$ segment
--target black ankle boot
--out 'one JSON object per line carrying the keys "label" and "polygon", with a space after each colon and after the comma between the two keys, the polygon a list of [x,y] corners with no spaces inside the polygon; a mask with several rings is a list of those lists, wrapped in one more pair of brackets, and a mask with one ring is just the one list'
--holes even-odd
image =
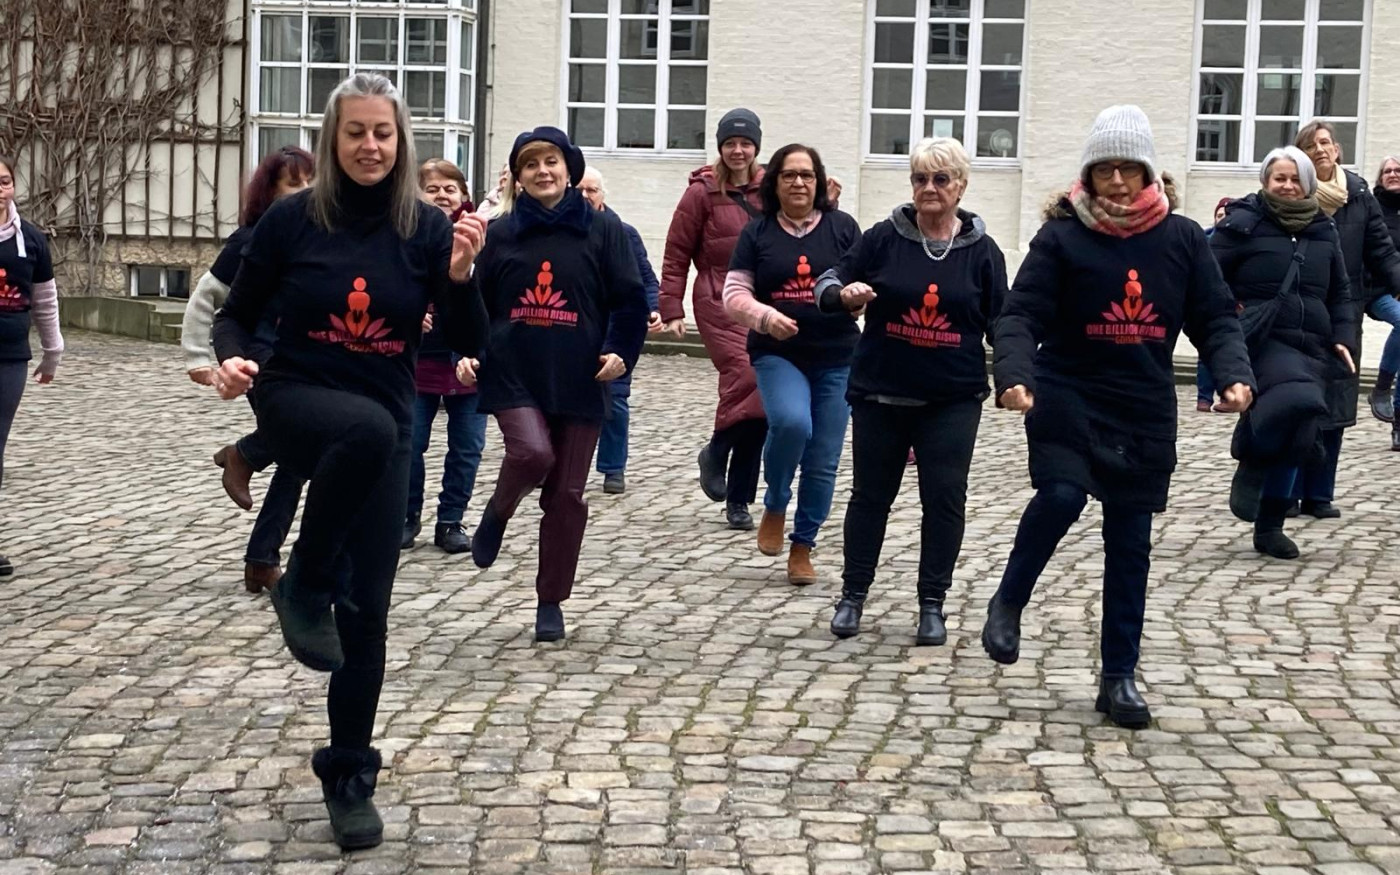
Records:
{"label": "black ankle boot", "polygon": [[697,459],[698,463],[701,489],[710,500],[717,502],[725,500],[725,496],[727,489],[727,482],[725,472],[725,460],[714,458],[711,444],[707,443],[700,451]]}
{"label": "black ankle boot", "polygon": [[747,503],[737,502],[727,502],[726,509],[727,525],[730,530],[741,531],[750,531],[754,529],[754,521],[749,511]]}
{"label": "black ankle boot", "polygon": [[320,779],[335,841],[343,850],[359,850],[377,846],[383,842],[383,822],[372,801],[382,763],[380,753],[372,748],[357,749],[340,747],[325,747],[316,751],[312,760],[313,773]]}
{"label": "black ankle boot", "polygon": [[565,623],[561,607],[559,602],[553,602],[539,601],[537,607],[537,613],[535,627],[535,641],[540,642],[550,642],[562,640],[566,637]]}
{"label": "black ankle boot", "polygon": [[1098,712],[1106,714],[1115,725],[1130,729],[1140,729],[1148,727],[1151,721],[1151,714],[1148,706],[1136,687],[1134,677],[1124,678],[1102,678],[1095,707]]}
{"label": "black ankle boot", "polygon": [[1400,425],[1392,429],[1391,440],[1391,451],[1400,452]]}
{"label": "black ankle boot", "polygon": [[470,551],[472,547],[472,542],[465,532],[460,522],[444,523],[440,522],[435,525],[434,545],[449,554],[458,554]]}
{"label": "black ankle boot", "polygon": [[916,646],[940,646],[946,643],[947,633],[943,611],[943,597],[938,597],[920,598],[920,617],[916,633]]}
{"label": "black ankle boot", "polygon": [[855,636],[860,632],[860,628],[865,598],[863,594],[846,591],[836,605],[834,615],[830,625],[830,629],[833,635],[841,639],[845,639]]}
{"label": "black ankle boot", "polygon": [[1320,520],[1337,519],[1341,517],[1341,513],[1331,501],[1315,501],[1303,500],[1300,505],[1300,513]]}
{"label": "black ankle boot", "polygon": [[1002,664],[1014,664],[1019,658],[1020,630],[1019,626],[1022,608],[1011,605],[994,595],[988,605],[988,615],[981,636],[984,649],[993,660]]}
{"label": "black ankle boot", "polygon": [[496,512],[492,504],[488,502],[483,513],[483,516],[471,540],[471,550],[474,563],[480,568],[488,568],[495,562],[500,550],[505,528],[505,521]]}
{"label": "black ankle boot", "polygon": [[300,576],[298,562],[294,553],[287,570],[270,591],[270,598],[278,618],[286,645],[296,660],[314,670],[332,673],[344,665],[344,656],[332,610],[333,592],[312,590],[299,583]]}
{"label": "black ankle boot", "polygon": [[420,516],[416,514],[411,514],[406,517],[400,545],[401,550],[411,549],[415,546],[416,538],[421,532],[422,529]]}
{"label": "black ankle boot", "polygon": [[1253,536],[1253,545],[1258,552],[1277,558],[1289,560],[1298,558],[1299,551],[1295,543],[1283,533],[1283,526],[1290,500],[1284,499],[1264,499],[1261,503],[1259,517],[1255,524]]}
{"label": "black ankle boot", "polygon": [[1386,370],[1379,370],[1375,385],[1369,395],[1369,405],[1374,417],[1384,422],[1391,423],[1395,422],[1395,415],[1393,389],[1396,375]]}

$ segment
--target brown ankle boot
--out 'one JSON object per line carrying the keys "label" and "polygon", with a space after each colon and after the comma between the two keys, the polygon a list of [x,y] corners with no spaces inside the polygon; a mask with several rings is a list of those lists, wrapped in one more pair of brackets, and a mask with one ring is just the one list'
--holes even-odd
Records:
{"label": "brown ankle boot", "polygon": [[771,512],[765,509],[758,529],[757,538],[758,549],[765,555],[776,556],[781,554],[785,537],[785,514]]}
{"label": "brown ankle boot", "polygon": [[789,582],[793,585],[798,586],[812,585],[818,582],[817,574],[811,562],[810,556],[812,548],[806,545],[793,543],[789,553],[787,570]]}
{"label": "brown ankle boot", "polygon": [[244,583],[246,591],[255,594],[265,591],[270,591],[283,574],[279,566],[248,562],[245,565]]}
{"label": "brown ankle boot", "polygon": [[222,484],[229,497],[241,508],[246,511],[252,509],[253,503],[249,485],[255,471],[240,454],[235,444],[230,444],[219,450],[214,457],[214,463],[223,470]]}

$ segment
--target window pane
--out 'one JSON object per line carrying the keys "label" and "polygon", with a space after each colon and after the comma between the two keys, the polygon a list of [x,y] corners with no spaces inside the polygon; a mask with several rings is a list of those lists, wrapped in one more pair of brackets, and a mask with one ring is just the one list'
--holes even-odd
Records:
{"label": "window pane", "polygon": [[668,113],[669,123],[667,148],[680,149],[703,150],[706,146],[706,135],[705,114],[704,110],[673,110]]}
{"label": "window pane", "polygon": [[1305,16],[1305,0],[1262,0],[1261,11],[1261,20],[1302,21]]}
{"label": "window pane", "polygon": [[427,117],[442,118],[445,114],[445,74],[441,72],[419,71],[405,71],[404,77],[405,83],[404,93],[412,116],[419,117]]}
{"label": "window pane", "polygon": [[1283,26],[1267,26],[1260,28],[1259,47],[1259,65],[1260,69],[1277,68],[1300,68],[1302,64],[1302,55],[1304,32],[1303,27]]}
{"label": "window pane", "polygon": [[302,16],[264,15],[261,20],[261,42],[260,59],[264,61],[278,61],[293,62],[301,60]]}
{"label": "window pane", "polygon": [[913,63],[914,25],[905,23],[876,23],[874,62],[880,63]]}
{"label": "window pane", "polygon": [[589,147],[601,147],[604,143],[604,110],[600,108],[571,108],[567,110],[568,122],[568,131],[571,141],[577,145]]}
{"label": "window pane", "polygon": [[259,159],[285,146],[300,146],[301,140],[299,128],[258,126],[258,141]]}
{"label": "window pane", "polygon": [[605,87],[606,67],[595,64],[569,64],[569,77],[568,98],[569,102],[601,103],[605,102]]}
{"label": "window pane", "polygon": [[444,134],[440,132],[421,132],[414,135],[414,141],[418,160],[421,162],[430,158],[444,158]]}
{"label": "window pane", "polygon": [[474,29],[471,23],[463,22],[461,30],[459,52],[460,67],[464,70],[472,69],[474,65],[475,46]]}
{"label": "window pane", "polygon": [[872,106],[878,108],[901,109],[910,109],[912,101],[912,89],[913,71],[906,69],[875,69],[873,73],[872,94]]}
{"label": "window pane", "polygon": [[266,112],[276,112],[301,113],[301,71],[299,67],[285,68],[263,67],[260,71],[260,110]]}
{"label": "window pane", "polygon": [[929,14],[930,18],[969,18],[971,11],[971,0],[929,0],[930,7]]}
{"label": "window pane", "polygon": [[895,155],[908,155],[910,147],[910,119],[908,114],[898,115],[871,115],[870,150],[872,154]]}
{"label": "window pane", "polygon": [[966,101],[967,73],[965,69],[955,70],[936,69],[927,71],[925,108],[932,110],[964,110]]}
{"label": "window pane", "polygon": [[622,148],[655,148],[655,110],[626,109],[617,111],[617,147]]}
{"label": "window pane", "polygon": [[1024,18],[1024,0],[986,0],[984,10],[984,18]]}
{"label": "window pane", "polygon": [[978,122],[978,139],[976,155],[980,157],[1013,158],[1017,156],[1017,140],[1018,122],[1017,118],[981,116]]}
{"label": "window pane", "polygon": [[160,296],[160,291],[162,268],[156,267],[136,267],[132,269],[136,277],[136,293],[140,296]]}
{"label": "window pane", "polygon": [[306,130],[309,138],[307,148],[314,154],[319,140],[320,132],[320,128],[310,128]]}
{"label": "window pane", "polygon": [[936,23],[929,26],[928,62],[941,64],[950,63],[966,63],[968,59],[968,44],[969,24]]}
{"label": "window pane", "polygon": [[1242,109],[1243,74],[1223,73],[1201,73],[1200,80],[1199,112],[1203,114],[1240,114]]}
{"label": "window pane", "polygon": [[672,5],[672,15],[708,15],[710,11],[709,6],[709,0],[673,0]]}
{"label": "window pane", "polygon": [[672,23],[671,40],[671,58],[679,60],[707,60],[708,50],[708,21],[676,21]]}
{"label": "window pane", "polygon": [[621,0],[620,12],[624,15],[657,15],[659,11],[659,0]]}
{"label": "window pane", "polygon": [[1206,162],[1237,162],[1239,157],[1241,121],[1224,121],[1201,119],[1198,124],[1196,160]]}
{"label": "window pane", "polygon": [[983,27],[982,63],[992,65],[1020,65],[1022,56],[1023,24],[990,24]]}
{"label": "window pane", "polygon": [[398,20],[387,18],[361,18],[358,22],[357,47],[357,63],[363,64],[374,63],[398,64]]}
{"label": "window pane", "polygon": [[1296,120],[1284,121],[1260,121],[1255,123],[1255,137],[1253,161],[1258,162],[1270,151],[1275,148],[1292,144],[1299,126]]}
{"label": "window pane", "polygon": [[1343,162],[1353,159],[1356,154],[1357,128],[1357,122],[1332,122],[1337,131],[1335,139],[1342,150]]}
{"label": "window pane", "polygon": [[188,299],[189,295],[189,270],[174,268],[166,268],[167,287],[166,291],[167,297]]}
{"label": "window pane", "polygon": [[356,72],[374,74],[386,77],[398,87],[398,70],[393,68],[381,68],[377,69],[367,68],[359,68]]}
{"label": "window pane", "polygon": [[1020,111],[1020,79],[1021,75],[1019,71],[988,71],[981,74],[980,109],[986,111]]}
{"label": "window pane", "polygon": [[1321,0],[1320,7],[1320,19],[1325,21],[1332,20],[1347,20],[1362,21],[1364,12],[1364,0]]}
{"label": "window pane", "polygon": [[620,25],[620,38],[619,57],[623,59],[656,59],[657,53],[659,24],[657,19],[647,19],[643,20],[621,20]]}
{"label": "window pane", "polygon": [[1318,74],[1315,80],[1315,99],[1314,114],[1324,116],[1359,116],[1359,98],[1360,76],[1348,74]]}
{"label": "window pane", "polygon": [[405,62],[411,64],[445,64],[447,59],[447,21],[443,19],[432,19],[410,18],[405,20],[406,42]]}
{"label": "window pane", "polygon": [[1299,112],[1302,82],[1302,75],[1296,74],[1260,73],[1258,81],[1256,112],[1259,116],[1278,115],[1297,115]]}
{"label": "window pane", "polygon": [[632,65],[618,66],[618,102],[622,104],[654,104],[656,100],[656,65]]}
{"label": "window pane", "polygon": [[[950,137],[958,139],[961,143],[964,139],[964,116],[947,116],[937,115],[925,117],[925,136],[940,137]],[[908,152],[907,146],[904,152]]]}
{"label": "window pane", "polygon": [[347,68],[335,68],[325,69],[315,68],[308,71],[308,103],[306,111],[311,114],[319,114],[323,113],[330,95],[338,85],[348,77],[349,73]]}
{"label": "window pane", "polygon": [[472,147],[472,135],[460,131],[457,138],[456,159],[457,166],[462,169],[467,176],[469,193],[472,189],[473,181],[470,175],[473,154]]}
{"label": "window pane", "polygon": [[1362,27],[1318,27],[1317,38],[1317,67],[1321,69],[1360,69],[1361,63]]}
{"label": "window pane", "polygon": [[917,0],[876,0],[876,16],[887,17],[901,17],[914,18],[917,13]]}
{"label": "window pane", "polygon": [[1203,30],[1201,63],[1203,67],[1227,67],[1240,68],[1244,67],[1246,28],[1242,26],[1204,26]]}
{"label": "window pane", "polygon": [[461,76],[459,87],[459,116],[463,121],[472,122],[475,118],[474,110],[475,104],[474,76],[468,73]]}
{"label": "window pane", "polygon": [[707,97],[707,67],[679,66],[673,65],[670,69],[669,100],[670,104],[705,106]]}
{"label": "window pane", "polygon": [[571,20],[570,25],[570,58],[606,58],[607,22],[603,20],[588,19],[586,20]]}
{"label": "window pane", "polygon": [[571,11],[575,13],[583,13],[606,14],[608,10],[608,0],[572,0]]}
{"label": "window pane", "polygon": [[1247,16],[1247,0],[1205,0],[1203,19],[1209,20],[1245,20]]}
{"label": "window pane", "polygon": [[309,36],[308,59],[312,62],[335,63],[349,63],[349,18],[341,16],[311,16],[309,20]]}

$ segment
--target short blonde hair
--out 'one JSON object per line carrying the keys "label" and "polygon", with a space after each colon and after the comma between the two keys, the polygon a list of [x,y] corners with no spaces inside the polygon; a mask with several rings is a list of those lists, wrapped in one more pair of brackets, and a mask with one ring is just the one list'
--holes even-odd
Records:
{"label": "short blonde hair", "polygon": [[[519,168],[535,158],[552,151],[560,154],[562,161],[563,151],[553,144],[542,140],[535,140],[524,144],[517,155],[515,167],[509,167],[510,179],[502,192],[501,200],[491,217],[507,215],[513,212],[518,197],[517,190],[519,184]],[[578,180],[569,179],[569,185],[576,185]]]}
{"label": "short blonde hair", "polygon": [[910,153],[910,171],[930,173],[940,169],[950,171],[956,179],[965,180],[969,179],[971,168],[969,156],[961,142],[955,138],[945,137],[925,138],[916,143]]}

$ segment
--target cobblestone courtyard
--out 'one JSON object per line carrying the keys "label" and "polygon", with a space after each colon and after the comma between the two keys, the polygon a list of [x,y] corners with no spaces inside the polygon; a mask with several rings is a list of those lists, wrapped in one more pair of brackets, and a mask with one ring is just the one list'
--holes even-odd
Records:
{"label": "cobblestone courtyard", "polygon": [[[1135,734],[1109,726],[1093,711],[1101,550],[1094,504],[1070,534],[1030,607],[1021,663],[1000,668],[983,655],[976,635],[1029,491],[1019,417],[987,409],[973,471],[966,545],[949,602],[951,638],[944,648],[913,648],[918,518],[911,477],[897,506],[862,636],[839,643],[825,629],[839,588],[840,524],[849,492],[849,452],[817,561],[823,583],[800,591],[786,585],[782,560],[759,556],[749,534],[730,533],[697,488],[693,455],[710,430],[714,377],[707,361],[644,357],[633,399],[633,457],[626,496],[604,496],[595,477],[590,525],[565,644],[532,643],[535,508],[514,522],[501,561],[487,573],[425,545],[405,554],[398,579],[378,740],[387,764],[377,797],[389,826],[382,848],[346,857],[334,848],[307,758],[326,736],[322,677],[296,665],[284,651],[267,599],[242,592],[241,553],[252,520],[223,497],[209,453],[252,423],[244,402],[224,404],[183,377],[178,349],[76,333],[57,384],[29,389],[7,452],[2,547],[19,569],[0,586],[0,875],[75,873],[362,875],[416,871],[859,875],[876,872],[1400,873],[1400,699],[1397,463],[1377,422],[1349,432],[1337,521],[1292,524],[1304,562],[1262,561],[1227,510],[1229,418],[1182,411],[1181,465],[1170,511],[1158,519],[1142,672],[1156,727]],[[477,518],[500,458],[494,424],[469,520]]]}

